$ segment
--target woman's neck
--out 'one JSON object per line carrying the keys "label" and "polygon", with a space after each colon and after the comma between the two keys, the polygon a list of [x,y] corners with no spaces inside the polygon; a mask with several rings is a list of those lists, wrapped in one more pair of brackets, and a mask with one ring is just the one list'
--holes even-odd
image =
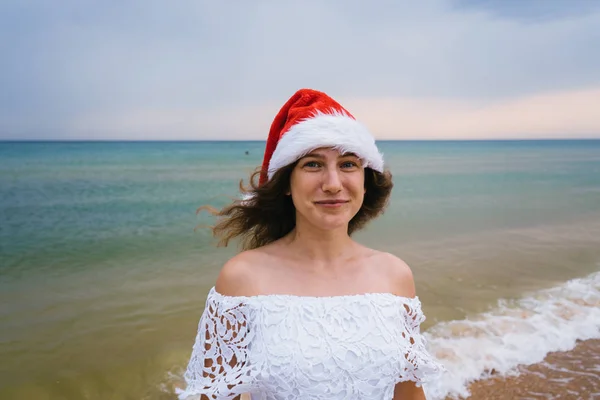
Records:
{"label": "woman's neck", "polygon": [[285,243],[294,254],[300,258],[304,258],[314,266],[323,265],[321,266],[331,265],[350,256],[357,244],[349,237],[346,226],[339,229],[325,231],[311,227],[300,227],[296,226],[286,237]]}

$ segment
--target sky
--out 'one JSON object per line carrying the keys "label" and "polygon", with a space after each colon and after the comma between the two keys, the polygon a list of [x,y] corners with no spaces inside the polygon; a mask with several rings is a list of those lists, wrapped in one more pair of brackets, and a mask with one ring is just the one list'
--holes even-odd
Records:
{"label": "sky", "polygon": [[376,139],[498,139],[531,138],[600,138],[600,2],[589,0],[409,0],[339,0],[273,1],[131,0],[126,2],[81,0],[3,0],[0,4],[0,140],[264,140],[277,111],[297,89],[308,87],[328,93],[371,130]]}

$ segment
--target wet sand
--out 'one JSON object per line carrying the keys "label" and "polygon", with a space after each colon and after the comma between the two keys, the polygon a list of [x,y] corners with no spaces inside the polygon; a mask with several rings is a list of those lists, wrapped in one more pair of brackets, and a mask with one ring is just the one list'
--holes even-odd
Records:
{"label": "wet sand", "polygon": [[600,339],[593,339],[578,343],[572,351],[550,353],[542,363],[518,368],[518,376],[505,377],[497,376],[473,383],[470,387],[471,396],[467,399],[472,400],[556,399],[593,400],[600,400]]}

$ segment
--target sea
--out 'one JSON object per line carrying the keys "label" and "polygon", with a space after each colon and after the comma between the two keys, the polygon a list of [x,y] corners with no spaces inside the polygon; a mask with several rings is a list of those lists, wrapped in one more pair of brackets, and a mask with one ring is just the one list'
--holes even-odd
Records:
{"label": "sea", "polygon": [[[240,195],[239,187],[262,162],[265,142],[198,141],[190,142],[0,142],[0,400],[174,399],[189,358],[206,297],[224,262],[238,251],[236,243],[220,248],[207,227],[215,222],[208,212],[195,213],[203,204],[221,208]],[[426,319],[421,327],[431,353],[447,368],[442,377],[424,386],[429,399],[600,399],[600,140],[522,140],[518,141],[382,141],[378,143],[395,181],[388,210],[355,236],[360,243],[398,255],[411,266]]]}

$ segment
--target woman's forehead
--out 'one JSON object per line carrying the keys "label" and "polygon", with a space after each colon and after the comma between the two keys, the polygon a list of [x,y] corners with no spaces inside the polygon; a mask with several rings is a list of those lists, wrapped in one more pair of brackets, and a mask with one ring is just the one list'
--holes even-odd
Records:
{"label": "woman's forehead", "polygon": [[335,156],[340,157],[350,157],[348,156],[359,157],[355,153],[332,147],[319,147],[321,148],[314,149],[307,153],[304,157],[312,156],[315,157]]}

